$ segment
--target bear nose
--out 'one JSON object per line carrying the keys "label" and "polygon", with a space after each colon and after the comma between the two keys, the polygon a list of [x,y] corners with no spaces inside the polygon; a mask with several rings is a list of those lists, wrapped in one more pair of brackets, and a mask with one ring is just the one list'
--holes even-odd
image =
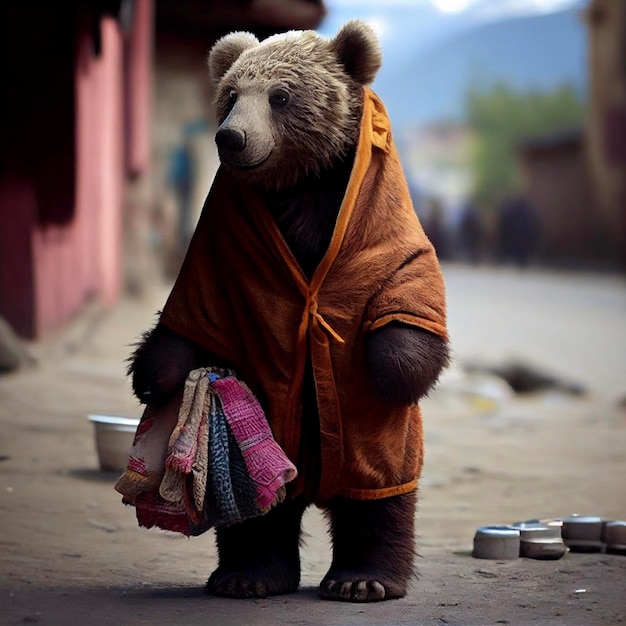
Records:
{"label": "bear nose", "polygon": [[240,152],[246,147],[246,137],[244,133],[231,128],[223,128],[217,131],[215,138],[216,143],[219,149],[235,152]]}

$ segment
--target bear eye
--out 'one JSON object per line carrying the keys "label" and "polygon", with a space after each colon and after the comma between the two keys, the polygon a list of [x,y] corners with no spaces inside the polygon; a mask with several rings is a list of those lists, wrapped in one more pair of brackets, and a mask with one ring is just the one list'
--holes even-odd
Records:
{"label": "bear eye", "polygon": [[278,89],[272,93],[269,97],[269,103],[273,109],[281,109],[287,106],[290,100],[290,96],[288,92],[282,89]]}
{"label": "bear eye", "polygon": [[235,103],[237,99],[237,92],[233,89],[231,89],[228,94],[228,105],[232,107]]}

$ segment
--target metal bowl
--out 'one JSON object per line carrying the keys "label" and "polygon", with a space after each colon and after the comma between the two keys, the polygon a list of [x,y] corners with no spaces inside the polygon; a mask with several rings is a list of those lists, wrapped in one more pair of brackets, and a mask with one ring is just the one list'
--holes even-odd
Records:
{"label": "metal bowl", "polygon": [[605,523],[603,530],[603,540],[606,544],[606,552],[610,553],[626,555],[626,521],[617,520],[619,521],[609,521]]}
{"label": "metal bowl", "polygon": [[128,460],[128,455],[133,443],[135,433],[140,420],[136,418],[106,415],[89,415],[87,419],[94,424],[95,440],[100,469],[104,471],[123,471],[126,467]]}
{"label": "metal bowl", "polygon": [[520,557],[548,560],[555,560],[561,558],[566,552],[566,548],[561,535],[562,522],[551,521],[547,523],[535,522],[516,522],[513,526],[520,530]]}
{"label": "metal bowl", "polygon": [[603,546],[602,538],[603,522],[602,517],[592,516],[571,515],[573,516],[561,518],[563,523],[562,532],[562,536],[565,543],[572,552],[598,552],[602,550]]}
{"label": "metal bowl", "polygon": [[475,558],[503,560],[510,560],[519,558],[520,546],[520,530],[511,526],[501,525],[496,525],[492,526],[486,526],[477,528],[474,538],[474,545],[472,555]]}

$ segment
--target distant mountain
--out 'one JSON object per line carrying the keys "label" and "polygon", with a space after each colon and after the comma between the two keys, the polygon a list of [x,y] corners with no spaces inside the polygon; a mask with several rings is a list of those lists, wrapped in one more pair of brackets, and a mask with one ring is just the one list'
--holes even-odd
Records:
{"label": "distant mountain", "polygon": [[[384,100],[395,128],[418,126],[443,119],[462,120],[465,94],[471,81],[486,87],[501,80],[520,90],[536,89],[547,90],[564,83],[572,84],[584,96],[586,89],[586,33],[579,10],[569,9],[545,15],[520,17],[476,26],[438,42],[425,49],[422,42],[408,40],[398,41],[396,45],[403,48],[403,60],[384,65],[373,87]],[[394,60],[399,57],[396,49],[389,56]]]}

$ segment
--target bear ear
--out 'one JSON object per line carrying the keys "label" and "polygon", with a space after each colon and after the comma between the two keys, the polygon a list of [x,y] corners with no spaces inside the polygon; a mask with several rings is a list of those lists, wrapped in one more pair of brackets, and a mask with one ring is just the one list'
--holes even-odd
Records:
{"label": "bear ear", "polygon": [[366,85],[373,81],[382,63],[382,55],[377,37],[372,28],[361,20],[349,20],[340,30],[336,36],[331,42],[331,48],[337,56],[338,61],[342,64],[346,72],[359,84]]}
{"label": "bear ear", "polygon": [[217,83],[245,50],[253,47],[259,44],[259,40],[252,34],[248,32],[236,32],[227,35],[218,40],[209,51],[208,62],[210,77],[213,82]]}

